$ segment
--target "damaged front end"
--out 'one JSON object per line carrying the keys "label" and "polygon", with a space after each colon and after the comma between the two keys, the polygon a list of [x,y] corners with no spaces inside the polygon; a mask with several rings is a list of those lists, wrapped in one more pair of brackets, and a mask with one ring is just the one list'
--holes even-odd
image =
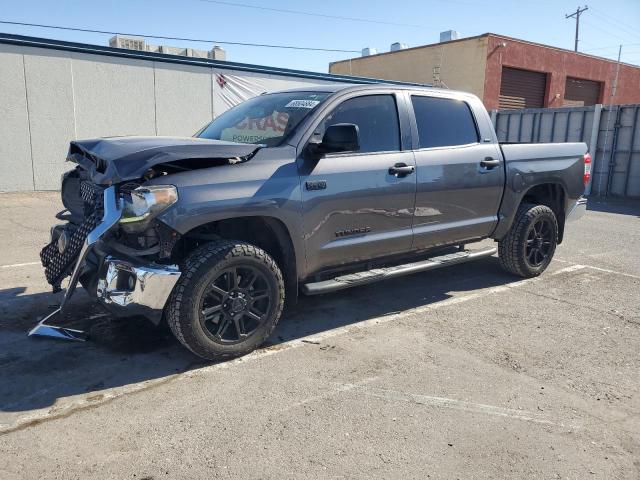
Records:
{"label": "damaged front end", "polygon": [[[207,141],[202,142],[157,140],[155,146],[150,138],[129,137],[72,143],[68,158],[79,165],[62,177],[61,195],[65,210],[55,216],[65,223],[52,227],[50,241],[40,254],[46,278],[55,291],[60,291],[63,280],[70,275],[69,283],[59,308],[38,323],[28,334],[84,341],[83,332],[50,324],[55,315],[63,313],[79,282],[92,297],[118,316],[143,315],[155,323],[161,320],[163,309],[181,273],[171,255],[181,235],[155,217],[178,202],[178,191],[172,184],[145,185],[146,181],[190,169],[211,167],[224,160],[228,165],[236,156],[221,160],[221,155],[245,153],[247,149],[238,149],[223,142]],[[175,143],[181,143],[183,147],[182,162]],[[207,152],[208,159],[197,153],[198,148]],[[88,146],[93,146],[103,154],[99,156]],[[255,152],[256,146],[252,146],[249,153]]]}

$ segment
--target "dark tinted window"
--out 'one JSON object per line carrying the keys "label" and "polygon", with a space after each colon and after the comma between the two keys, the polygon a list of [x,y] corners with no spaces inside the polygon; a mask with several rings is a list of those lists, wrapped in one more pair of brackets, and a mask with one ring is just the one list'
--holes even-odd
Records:
{"label": "dark tinted window", "polygon": [[390,95],[371,95],[349,99],[338,106],[324,121],[324,129],[331,125],[341,123],[350,123],[358,126],[360,139],[360,152],[400,151],[400,137],[398,115],[394,97]]}
{"label": "dark tinted window", "polygon": [[420,148],[462,145],[478,142],[478,133],[469,107],[465,102],[451,99],[420,96],[412,96],[412,102],[416,118]]}

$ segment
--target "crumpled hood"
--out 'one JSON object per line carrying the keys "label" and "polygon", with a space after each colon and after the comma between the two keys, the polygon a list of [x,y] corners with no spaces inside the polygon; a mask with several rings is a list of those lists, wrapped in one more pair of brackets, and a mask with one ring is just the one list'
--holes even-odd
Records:
{"label": "crumpled hood", "polygon": [[155,165],[187,159],[226,159],[247,157],[259,149],[259,145],[230,142],[189,137],[115,137],[75,141],[71,142],[67,159],[80,165],[89,171],[93,180],[100,184],[113,184],[140,178]]}

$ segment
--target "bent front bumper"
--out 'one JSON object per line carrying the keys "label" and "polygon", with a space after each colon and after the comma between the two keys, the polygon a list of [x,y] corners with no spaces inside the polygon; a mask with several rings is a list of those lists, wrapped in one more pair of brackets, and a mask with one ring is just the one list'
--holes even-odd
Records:
{"label": "bent front bumper", "polygon": [[78,330],[52,325],[48,322],[57,315],[63,314],[67,303],[74,293],[85,263],[86,258],[97,242],[117,224],[122,214],[122,209],[117,200],[115,187],[112,186],[105,189],[102,196],[103,204],[103,216],[101,220],[86,236],[83,242],[72,272],[70,281],[59,307],[39,321],[34,328],[29,331],[28,336],[42,336],[84,341],[85,337],[84,332]]}
{"label": "bent front bumper", "polygon": [[[172,290],[180,276],[180,271],[174,266],[166,266],[150,264],[142,265],[107,257],[99,271],[99,280],[97,290],[97,298],[117,315],[142,315],[156,322],[160,320],[164,306]],[[122,214],[122,207],[117,200],[115,187],[111,186],[105,189],[102,197],[103,203],[103,217],[84,239],[73,268],[70,281],[59,307],[41,320],[29,331],[28,336],[43,336],[74,340],[84,340],[86,335],[83,331],[57,326],[50,323],[53,318],[64,313],[67,304],[75,290],[86,263],[87,256],[93,249],[96,243],[108,233],[118,222]]]}
{"label": "bent front bumper", "polygon": [[160,320],[166,302],[181,274],[176,265],[168,266],[149,264],[137,264],[107,256],[100,271],[96,292],[98,300],[114,314],[120,316],[142,315],[157,324]]}
{"label": "bent front bumper", "polygon": [[580,197],[572,206],[568,212],[565,221],[570,222],[575,221],[579,219],[585,214],[587,205],[587,199],[584,197]]}

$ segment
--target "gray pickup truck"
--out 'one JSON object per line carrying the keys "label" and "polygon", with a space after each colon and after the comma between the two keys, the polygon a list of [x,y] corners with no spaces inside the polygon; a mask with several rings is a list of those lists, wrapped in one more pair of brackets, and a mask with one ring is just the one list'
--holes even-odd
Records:
{"label": "gray pickup truck", "polygon": [[[228,110],[191,138],[121,137],[71,142],[67,160],[77,165],[62,178],[62,200],[66,209],[56,217],[65,223],[52,227],[50,243],[40,252],[47,279],[57,291],[66,277],[71,277],[60,307],[40,322],[30,333],[78,339],[83,332],[50,324],[53,317],[64,310],[78,283],[117,316],[142,315],[157,323],[165,320],[179,341],[198,356],[213,360],[248,353],[266,340],[280,318],[285,303],[296,302],[299,293],[316,295],[497,254],[501,265],[510,273],[523,277],[538,276],[549,265],[569,219],[578,218],[587,206],[582,194],[590,173],[590,160],[585,143],[541,144],[499,144],[487,111],[476,96],[446,90],[378,84],[324,86],[264,94]],[[498,242],[498,248],[467,250],[464,245],[489,238]]]}

